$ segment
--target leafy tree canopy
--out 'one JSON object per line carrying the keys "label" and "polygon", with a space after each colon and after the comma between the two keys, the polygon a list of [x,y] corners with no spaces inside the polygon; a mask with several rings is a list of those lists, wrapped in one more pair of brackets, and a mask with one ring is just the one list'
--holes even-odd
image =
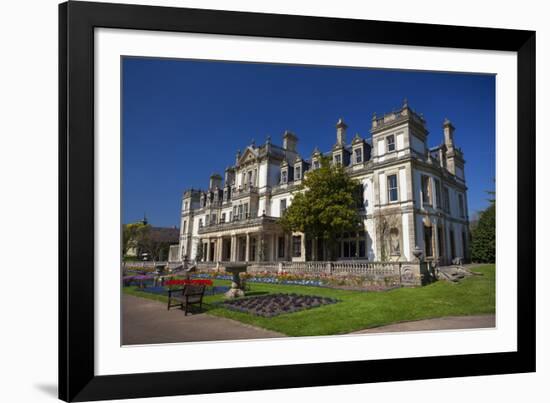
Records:
{"label": "leafy tree canopy", "polygon": [[122,254],[125,256],[129,249],[137,246],[138,241],[144,234],[147,230],[144,228],[148,226],[142,222],[135,222],[137,223],[123,224],[123,231]]}
{"label": "leafy tree canopy", "polygon": [[496,208],[494,198],[489,207],[480,214],[479,219],[472,231],[471,252],[473,261],[487,263],[495,263],[496,241]]}
{"label": "leafy tree canopy", "polygon": [[157,233],[155,234],[151,225],[140,222],[128,224],[123,226],[123,256],[127,253],[130,248],[136,248],[138,256],[142,253],[147,253],[152,260],[156,261],[167,257],[170,246],[170,242],[162,239]]}
{"label": "leafy tree canopy", "polygon": [[332,243],[343,232],[356,229],[361,221],[357,210],[358,204],[358,193],[359,183],[351,178],[342,167],[331,165],[328,157],[322,157],[318,169],[308,171],[294,195],[291,204],[279,221],[285,231],[295,231],[302,232],[313,238],[322,238]]}

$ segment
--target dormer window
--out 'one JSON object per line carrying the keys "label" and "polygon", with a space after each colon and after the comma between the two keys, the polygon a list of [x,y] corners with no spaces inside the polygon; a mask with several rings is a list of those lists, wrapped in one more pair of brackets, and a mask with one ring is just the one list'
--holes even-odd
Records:
{"label": "dormer window", "polygon": [[342,156],[339,154],[334,156],[334,162],[336,166],[341,166],[342,164]]}
{"label": "dormer window", "polygon": [[282,184],[286,184],[288,180],[288,175],[287,170],[283,170],[281,173],[281,182]]}
{"label": "dormer window", "polygon": [[362,154],[362,149],[360,148],[358,148],[354,150],[355,162],[357,164],[363,163],[361,162],[363,161]]}
{"label": "dormer window", "polygon": [[318,160],[314,160],[316,161],[313,161],[313,169],[317,169],[320,168],[320,162]]}
{"label": "dormer window", "polygon": [[394,135],[390,135],[386,137],[387,151],[387,152],[391,152],[395,151],[395,137]]}
{"label": "dormer window", "polygon": [[301,178],[301,165],[297,165],[296,167],[295,165],[294,176],[295,180],[300,180]]}

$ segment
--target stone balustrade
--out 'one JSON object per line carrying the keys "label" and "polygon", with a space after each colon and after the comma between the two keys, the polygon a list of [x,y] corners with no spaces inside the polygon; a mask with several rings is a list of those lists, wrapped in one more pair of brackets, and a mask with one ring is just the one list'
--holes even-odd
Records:
{"label": "stone balustrade", "polygon": [[[265,261],[263,262],[248,262],[248,273],[260,272],[285,273],[315,277],[319,276],[352,277],[364,277],[378,279],[389,277],[399,278],[399,283],[403,285],[421,285],[426,278],[434,275],[429,262],[383,262],[361,261],[339,261],[331,262],[323,261],[293,262],[283,261],[279,262],[273,261]],[[166,265],[170,269],[178,266],[182,263],[172,262],[126,262],[122,265],[126,268],[138,269],[143,268],[151,268],[155,265]],[[221,271],[225,265],[236,263],[220,261],[221,262],[196,262],[197,270],[210,270]]]}

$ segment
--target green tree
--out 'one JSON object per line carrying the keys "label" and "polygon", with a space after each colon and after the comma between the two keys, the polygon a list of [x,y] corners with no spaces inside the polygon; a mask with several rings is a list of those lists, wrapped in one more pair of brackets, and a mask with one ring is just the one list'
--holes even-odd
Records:
{"label": "green tree", "polygon": [[279,221],[284,230],[288,232],[301,232],[311,239],[324,239],[328,247],[328,258],[332,261],[332,253],[338,236],[343,232],[355,230],[360,223],[360,217],[357,209],[358,205],[358,191],[359,183],[351,178],[342,167],[331,165],[328,158],[322,156],[319,169],[309,171],[295,193],[291,204]]}
{"label": "green tree", "polygon": [[146,225],[142,222],[137,222],[123,225],[122,244],[122,255],[125,256],[130,248],[138,248],[138,241],[141,236],[140,233]]}
{"label": "green tree", "polygon": [[152,261],[158,261],[163,260],[165,256],[167,256],[170,244],[168,241],[164,241],[160,238],[159,234],[152,231],[152,225],[146,224],[139,228],[136,236],[138,248],[140,252],[147,252],[149,256]]}
{"label": "green tree", "polygon": [[496,237],[496,223],[495,218],[496,208],[494,200],[489,207],[480,214],[479,219],[472,231],[471,252],[472,261],[487,263],[495,263]]}

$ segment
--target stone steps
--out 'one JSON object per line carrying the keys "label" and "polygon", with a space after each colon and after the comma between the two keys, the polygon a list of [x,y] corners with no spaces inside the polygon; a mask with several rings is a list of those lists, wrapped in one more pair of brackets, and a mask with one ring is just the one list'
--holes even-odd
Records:
{"label": "stone steps", "polygon": [[462,267],[458,266],[446,266],[439,268],[439,274],[438,279],[448,281],[453,283],[457,283],[464,278],[474,275],[470,271]]}

